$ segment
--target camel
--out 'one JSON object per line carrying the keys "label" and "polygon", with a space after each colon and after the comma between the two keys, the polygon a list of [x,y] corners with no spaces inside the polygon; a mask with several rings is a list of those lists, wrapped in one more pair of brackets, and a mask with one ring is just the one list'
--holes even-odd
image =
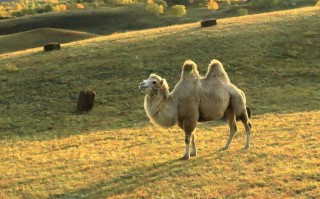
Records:
{"label": "camel", "polygon": [[[197,68],[197,64],[190,60],[186,60],[183,65],[182,70],[181,77],[179,81],[170,93],[167,80],[155,74],[151,74],[148,79],[143,81],[139,86],[140,90],[145,93],[144,104],[144,108],[147,116],[153,124],[166,128],[171,127],[177,124],[185,132],[185,141],[186,147],[184,155],[181,159],[185,160],[189,160],[191,156],[197,156],[197,151],[195,141],[195,129],[198,122],[203,122],[215,120],[223,117],[227,118],[230,130],[229,138],[225,146],[219,150],[225,150],[229,149],[232,140],[237,130],[236,120],[241,120],[245,128],[246,138],[244,149],[250,149],[250,134],[252,126],[249,120],[249,116],[251,116],[251,111],[249,107],[246,107],[246,100],[244,92],[231,83],[227,74],[221,62],[214,59],[210,62],[206,75],[203,77],[200,76]],[[190,142],[192,146],[192,150],[190,153]]]}

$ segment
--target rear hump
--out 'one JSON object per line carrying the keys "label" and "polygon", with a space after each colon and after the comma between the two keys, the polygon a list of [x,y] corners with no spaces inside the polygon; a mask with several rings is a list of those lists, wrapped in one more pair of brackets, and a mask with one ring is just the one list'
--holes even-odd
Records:
{"label": "rear hump", "polygon": [[208,67],[208,69],[206,74],[206,78],[214,77],[227,76],[227,75],[225,71],[221,62],[217,60],[213,59],[213,61],[212,59]]}

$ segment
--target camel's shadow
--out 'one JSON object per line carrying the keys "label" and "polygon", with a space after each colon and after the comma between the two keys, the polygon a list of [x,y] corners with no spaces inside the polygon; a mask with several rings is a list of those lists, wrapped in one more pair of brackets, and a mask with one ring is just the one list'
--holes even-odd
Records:
{"label": "camel's shadow", "polygon": [[192,157],[189,161],[182,160],[179,158],[163,162],[154,163],[150,166],[141,168],[136,167],[129,171],[120,174],[110,180],[101,182],[88,187],[65,193],[53,195],[50,195],[54,198],[76,198],[80,196],[88,198],[106,198],[118,195],[125,194],[129,194],[140,188],[142,188],[149,184],[158,182],[162,180],[174,177],[184,177],[195,167],[200,164],[208,163],[208,157],[214,157],[218,158],[229,151],[222,151],[218,150],[204,156],[196,157]]}

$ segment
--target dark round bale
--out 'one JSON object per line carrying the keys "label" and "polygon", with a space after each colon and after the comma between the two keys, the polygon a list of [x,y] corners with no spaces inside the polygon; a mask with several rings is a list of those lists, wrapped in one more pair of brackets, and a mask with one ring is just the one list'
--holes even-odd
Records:
{"label": "dark round bale", "polygon": [[44,51],[48,51],[59,50],[61,47],[62,46],[58,43],[51,43],[44,45]]}
{"label": "dark round bale", "polygon": [[217,25],[217,20],[215,19],[211,19],[207,20],[201,21],[201,27],[208,27],[212,26]]}
{"label": "dark round bale", "polygon": [[89,111],[92,110],[92,109],[94,105],[94,99],[96,95],[96,93],[92,90],[82,90],[84,91],[80,91],[77,103],[77,112]]}

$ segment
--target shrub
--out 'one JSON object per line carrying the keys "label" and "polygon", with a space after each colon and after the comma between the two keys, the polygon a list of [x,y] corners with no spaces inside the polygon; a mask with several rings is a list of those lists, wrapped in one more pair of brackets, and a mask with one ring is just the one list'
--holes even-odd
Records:
{"label": "shrub", "polygon": [[44,13],[45,11],[44,12],[44,7],[40,6],[36,7],[34,10],[38,13]]}
{"label": "shrub", "polygon": [[161,5],[155,4],[157,3],[149,2],[146,7],[145,9],[146,11],[155,15],[159,15],[164,13],[164,7]]}
{"label": "shrub", "polygon": [[210,0],[207,4],[208,9],[213,10],[217,10],[219,7],[218,3],[214,0]]}
{"label": "shrub", "polygon": [[37,4],[34,8],[33,10],[37,13],[41,13],[48,12],[56,11],[60,10],[58,8],[58,6],[53,6],[52,4],[48,3],[46,4]]}
{"label": "shrub", "polygon": [[184,5],[176,5],[172,6],[169,10],[169,13],[170,15],[180,17],[186,15],[186,9]]}
{"label": "shrub", "polygon": [[32,9],[26,8],[27,9],[23,9],[20,11],[16,12],[12,12],[11,15],[12,16],[20,17],[22,16],[34,14],[38,13],[36,9]]}
{"label": "shrub", "polygon": [[156,0],[153,2],[159,5],[161,5],[165,8],[169,7],[168,6],[166,1],[162,0]]}
{"label": "shrub", "polygon": [[6,17],[6,10],[5,12],[4,6],[1,6],[0,4],[0,16],[4,17],[5,15]]}
{"label": "shrub", "polygon": [[79,3],[77,3],[77,8],[80,9],[84,9],[85,8],[83,4]]}
{"label": "shrub", "polygon": [[70,2],[70,1],[66,3],[67,10],[76,10],[77,8],[77,7],[76,3],[72,2]]}
{"label": "shrub", "polygon": [[44,7],[44,12],[50,12],[54,11],[54,9],[53,5],[48,3],[49,4],[44,5],[44,6],[43,9]]}
{"label": "shrub", "polygon": [[248,15],[248,10],[249,9],[241,8],[237,10],[238,15],[241,16]]}
{"label": "shrub", "polygon": [[64,4],[60,4],[59,6],[59,10],[62,11],[63,11],[67,10],[67,6]]}
{"label": "shrub", "polygon": [[20,3],[16,3],[15,8],[16,11],[21,11],[23,7],[22,6]]}
{"label": "shrub", "polygon": [[108,4],[123,5],[132,4],[136,1],[132,0],[104,0],[105,3]]}

